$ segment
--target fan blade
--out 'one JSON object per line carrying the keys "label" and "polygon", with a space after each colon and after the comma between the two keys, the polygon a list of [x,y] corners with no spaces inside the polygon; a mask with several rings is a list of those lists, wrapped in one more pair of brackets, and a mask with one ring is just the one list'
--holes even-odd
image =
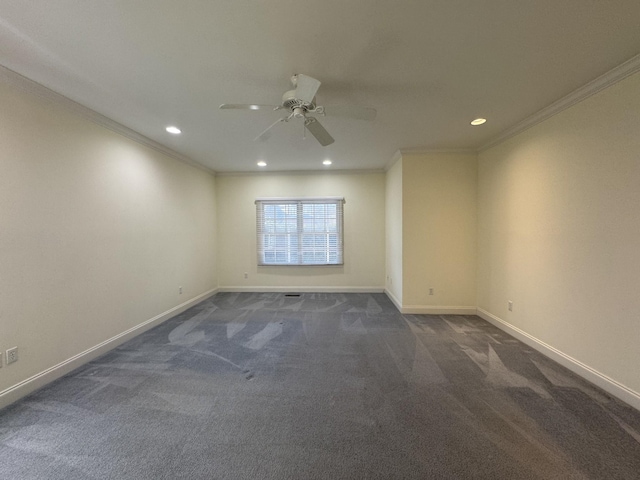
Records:
{"label": "fan blade", "polygon": [[308,103],[312,103],[315,96],[321,84],[321,82],[311,77],[301,74],[297,74],[296,93],[296,98],[300,99]]}
{"label": "fan blade", "polygon": [[333,143],[335,141],[331,136],[320,123],[318,120],[312,117],[306,117],[305,122],[306,127],[322,146],[326,146]]}
{"label": "fan blade", "polygon": [[279,119],[273,123],[258,136],[253,140],[256,141],[261,140],[263,141],[268,139],[271,135],[271,129],[277,125],[282,122],[285,122],[289,119],[286,117]]}
{"label": "fan blade", "polygon": [[325,115],[336,116],[354,119],[371,121],[375,119],[377,114],[376,109],[371,107],[359,106],[336,105],[334,106],[327,106],[323,107]]}
{"label": "fan blade", "polygon": [[272,111],[281,108],[281,106],[269,105],[247,104],[221,104],[218,109],[229,109],[252,110],[268,110]]}

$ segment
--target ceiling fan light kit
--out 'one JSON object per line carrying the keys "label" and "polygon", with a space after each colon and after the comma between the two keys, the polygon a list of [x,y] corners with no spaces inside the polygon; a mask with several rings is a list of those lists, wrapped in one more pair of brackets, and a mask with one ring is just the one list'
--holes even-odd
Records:
{"label": "ceiling fan light kit", "polygon": [[236,109],[257,111],[262,110],[277,110],[284,109],[289,111],[288,115],[279,119],[254,139],[265,141],[271,136],[271,129],[281,123],[289,122],[292,118],[303,119],[303,127],[311,133],[322,146],[330,145],[335,141],[314,115],[322,116],[331,115],[354,119],[371,121],[375,119],[376,110],[370,107],[356,106],[346,106],[342,105],[325,107],[317,105],[315,96],[321,84],[318,80],[303,74],[296,74],[291,77],[291,83],[295,88],[284,93],[281,105],[241,104],[221,104],[219,109]]}

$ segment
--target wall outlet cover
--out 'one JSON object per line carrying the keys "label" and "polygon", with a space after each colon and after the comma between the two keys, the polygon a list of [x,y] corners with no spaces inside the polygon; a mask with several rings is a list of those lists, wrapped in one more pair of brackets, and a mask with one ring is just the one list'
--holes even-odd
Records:
{"label": "wall outlet cover", "polygon": [[10,364],[18,361],[18,347],[14,347],[9,349],[6,351],[6,364],[8,365]]}

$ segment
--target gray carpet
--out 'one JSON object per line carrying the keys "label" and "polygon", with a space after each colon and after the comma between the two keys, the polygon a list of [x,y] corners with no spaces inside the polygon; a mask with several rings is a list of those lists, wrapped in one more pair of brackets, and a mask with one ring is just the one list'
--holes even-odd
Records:
{"label": "gray carpet", "polygon": [[0,473],[6,479],[443,479],[640,479],[640,413],[616,400],[476,316],[401,315],[383,294],[304,294],[298,298],[276,294],[221,294],[213,297],[0,412]]}

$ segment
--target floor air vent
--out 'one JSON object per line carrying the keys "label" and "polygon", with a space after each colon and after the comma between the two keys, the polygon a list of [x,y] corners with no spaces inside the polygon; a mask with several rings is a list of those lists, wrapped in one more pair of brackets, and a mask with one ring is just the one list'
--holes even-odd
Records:
{"label": "floor air vent", "polygon": [[294,293],[288,293],[290,294],[285,294],[285,297],[299,297],[302,295]]}

